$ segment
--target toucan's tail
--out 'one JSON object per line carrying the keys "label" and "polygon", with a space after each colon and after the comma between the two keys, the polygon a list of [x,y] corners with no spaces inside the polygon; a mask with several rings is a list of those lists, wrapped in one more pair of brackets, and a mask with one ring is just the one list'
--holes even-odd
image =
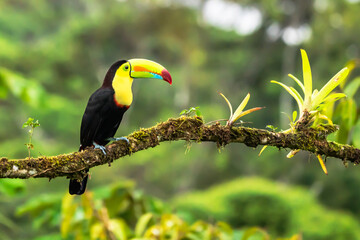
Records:
{"label": "toucan's tail", "polygon": [[[87,175],[80,181],[76,179],[70,179],[69,186],[69,194],[74,195],[82,195],[85,191],[87,183],[88,177],[88,175]],[[79,150],[80,151],[84,150],[85,146],[84,148],[81,144]],[[85,171],[88,172],[88,171],[89,170]]]}
{"label": "toucan's tail", "polygon": [[77,194],[75,195],[80,195],[84,193],[86,188],[88,177],[88,175],[86,175],[86,177],[81,181],[80,181],[76,179],[71,179],[69,183],[69,193],[72,195]]}

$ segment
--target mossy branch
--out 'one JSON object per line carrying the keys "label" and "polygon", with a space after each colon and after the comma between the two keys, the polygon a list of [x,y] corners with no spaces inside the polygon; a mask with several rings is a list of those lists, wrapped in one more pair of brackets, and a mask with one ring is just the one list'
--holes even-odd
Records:
{"label": "mossy branch", "polygon": [[134,132],[127,137],[130,142],[130,146],[124,141],[113,142],[106,147],[106,156],[98,149],[87,148],[85,151],[59,155],[57,156],[10,160],[6,158],[0,158],[0,178],[39,178],[37,177],[53,178],[63,176],[81,177],[87,169],[100,165],[109,164],[115,160],[120,158],[151,147],[157,147],[161,142],[183,140],[201,142],[215,142],[218,146],[224,146],[230,143],[243,143],[251,148],[260,145],[274,146],[279,148],[300,149],[310,152],[340,159],[344,161],[358,162],[360,158],[360,150],[349,145],[345,145],[325,140],[328,134],[337,130],[335,126],[322,126],[315,129],[311,128],[307,128],[295,133],[278,133],[260,129],[243,127],[234,127],[224,126],[217,124],[206,126],[201,117],[181,117],[160,123],[150,128],[142,129]]}

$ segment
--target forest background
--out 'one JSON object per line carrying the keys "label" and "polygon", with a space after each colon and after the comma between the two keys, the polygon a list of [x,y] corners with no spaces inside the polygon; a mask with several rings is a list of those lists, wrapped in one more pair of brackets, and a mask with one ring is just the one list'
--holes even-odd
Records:
{"label": "forest background", "polygon": [[[118,59],[144,58],[153,60],[165,66],[173,76],[173,86],[154,80],[138,80],[133,83],[134,101],[121,124],[116,136],[124,136],[142,127],[150,127],[171,117],[177,117],[183,109],[198,107],[205,122],[227,118],[229,114],[226,104],[217,92],[223,92],[235,106],[250,92],[251,96],[248,107],[267,107],[243,118],[245,126],[261,128],[271,125],[281,130],[289,127],[288,117],[296,107],[290,96],[270,79],[290,83],[288,72],[302,79],[300,47],[307,51],[312,69],[315,88],[319,88],[350,61],[359,58],[360,23],[360,0],[258,0],[254,1],[196,0],[94,0],[86,1],[0,0],[0,155],[10,158],[27,158],[28,131],[21,126],[31,116],[42,124],[34,131],[32,156],[49,156],[78,151],[81,118],[90,94],[99,87],[109,66]],[[259,158],[260,148],[253,149],[241,144],[231,144],[219,150],[214,143],[188,143],[179,141],[164,144],[115,161],[110,167],[104,165],[92,169],[88,189],[94,192],[95,199],[108,199],[112,196],[119,202],[125,191],[137,200],[149,195],[160,206],[161,211],[175,213],[190,224],[199,219],[212,223],[225,220],[240,236],[248,227],[257,226],[278,237],[289,237],[299,233],[306,239],[359,239],[360,233],[360,176],[358,166],[344,167],[342,161],[330,159],[326,162],[329,175],[323,173],[315,156],[303,151],[290,160],[286,158],[287,151],[268,147]],[[68,219],[64,209],[67,198],[68,178],[53,179],[0,180],[0,239],[58,239],[78,236],[80,227],[75,224],[85,217],[74,212]],[[354,102],[341,112],[334,113],[334,122],[344,128],[343,135],[335,137],[338,141],[359,146],[359,124],[356,104],[359,94],[355,93]],[[346,83],[358,82],[359,71],[355,67]]]}

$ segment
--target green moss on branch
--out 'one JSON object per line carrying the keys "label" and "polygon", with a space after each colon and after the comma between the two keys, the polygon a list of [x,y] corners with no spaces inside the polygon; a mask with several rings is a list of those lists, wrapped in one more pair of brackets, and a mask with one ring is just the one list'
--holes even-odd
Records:
{"label": "green moss on branch", "polygon": [[326,141],[326,137],[329,133],[334,132],[336,128],[329,126],[321,126],[315,129],[309,128],[305,128],[297,131],[297,133],[278,133],[260,129],[241,127],[233,127],[223,126],[218,123],[206,127],[201,117],[182,117],[178,118],[173,118],[149,128],[136,131],[128,136],[130,145],[123,141],[113,142],[106,147],[107,156],[98,149],[87,148],[85,151],[67,154],[63,154],[56,156],[10,160],[6,158],[0,158],[0,178],[23,178],[38,177],[53,178],[63,176],[71,176],[82,175],[85,170],[99,165],[108,164],[117,159],[158,145],[162,142],[181,140],[203,142],[215,142],[219,146],[224,146],[231,143],[243,143],[250,147],[255,147],[259,145],[266,145],[280,148],[301,149],[310,152],[340,159],[344,161],[358,162],[360,158],[360,150],[348,145],[344,145],[333,142]]}

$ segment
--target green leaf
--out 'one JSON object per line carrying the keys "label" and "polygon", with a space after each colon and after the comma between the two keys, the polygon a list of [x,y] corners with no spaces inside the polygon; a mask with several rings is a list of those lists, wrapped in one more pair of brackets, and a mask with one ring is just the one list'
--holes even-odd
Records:
{"label": "green leaf", "polygon": [[62,200],[62,206],[61,211],[62,219],[60,229],[62,237],[65,238],[67,237],[69,232],[71,229],[71,222],[75,213],[77,206],[77,205],[73,203],[74,197],[74,196],[69,194],[65,194]]}
{"label": "green leaf", "polygon": [[53,193],[51,194],[46,194],[38,195],[32,198],[27,202],[23,205],[17,208],[16,214],[19,215],[27,214],[31,215],[33,228],[38,230],[42,228],[51,228],[55,226],[59,226],[60,219],[61,205],[61,195],[57,195]]}
{"label": "green leaf", "polygon": [[188,109],[186,113],[187,114],[188,114],[192,113],[195,109],[196,108],[192,107]]}
{"label": "green leaf", "polygon": [[303,69],[303,74],[305,93],[304,100],[305,102],[309,102],[311,101],[312,89],[312,75],[310,65],[307,54],[305,50],[301,49],[301,53]]}
{"label": "green leaf", "polygon": [[[352,59],[346,63],[345,68],[346,66],[349,70],[349,75],[355,68],[360,66],[360,60],[358,59]],[[347,81],[346,80],[344,81],[340,84],[340,88],[343,90],[344,90],[344,86],[345,86]]]}
{"label": "green leaf", "polygon": [[345,88],[344,87],[344,92],[347,96],[349,98],[353,98],[353,97],[358,89],[359,89],[360,85],[360,77],[358,77],[356,78],[347,84]]}
{"label": "green leaf", "polygon": [[128,227],[124,220],[120,219],[110,219],[109,223],[109,227],[114,235],[115,235],[116,239],[121,240],[127,240],[127,234],[129,231]]}
{"label": "green leaf", "polygon": [[253,227],[248,229],[247,229],[244,234],[242,238],[242,240],[250,240],[252,236],[253,237],[257,235],[261,235],[262,236],[264,240],[270,240],[270,236],[267,233],[267,232],[262,229],[258,227]]}
{"label": "green leaf", "polygon": [[136,225],[135,230],[135,236],[137,237],[141,237],[144,233],[146,229],[146,228],[153,216],[153,214],[149,213],[144,213],[139,219]]}
{"label": "green leaf", "polygon": [[318,93],[318,90],[316,89],[315,88],[312,94],[312,99],[314,99]]}
{"label": "green leaf", "polygon": [[230,110],[230,115],[229,119],[231,119],[233,115],[233,110],[231,104],[227,98],[220,92],[219,93],[225,100],[228,105],[228,106]]}
{"label": "green leaf", "polygon": [[90,239],[92,240],[105,239],[106,236],[104,232],[104,228],[102,224],[100,223],[94,223],[96,224],[92,224],[90,228]]}
{"label": "green leaf", "polygon": [[90,220],[92,218],[94,210],[93,207],[94,196],[93,198],[94,193],[89,191],[86,191],[81,197],[81,202],[84,214],[84,218],[88,220]]}
{"label": "green leaf", "polygon": [[42,212],[47,209],[56,208],[56,207],[60,208],[61,201],[61,197],[60,195],[50,194],[42,194],[32,198],[24,204],[18,207],[16,213],[16,214],[20,216],[24,214],[28,213],[34,216],[38,215]]}
{"label": "green leaf", "polygon": [[291,74],[288,74],[288,76],[292,78],[301,88],[304,94],[305,94],[305,88],[303,84],[302,85],[301,81]]}
{"label": "green leaf", "polygon": [[218,222],[216,225],[219,232],[219,234],[218,234],[221,240],[233,239],[233,230],[229,224],[225,222]]}
{"label": "green leaf", "polygon": [[[193,239],[202,239],[207,240],[211,239],[211,235],[210,237],[211,231],[211,225],[201,220],[197,220],[192,226],[191,224],[190,230],[193,234]],[[186,230],[185,228],[184,230]]]}
{"label": "green leaf", "polygon": [[300,102],[301,106],[304,106],[303,98],[301,96],[295,88],[291,87],[290,86],[290,90],[292,90],[293,91],[295,95],[297,95],[298,98]]}
{"label": "green leaf", "polygon": [[188,111],[185,109],[181,111],[179,115],[183,115]]}
{"label": "green leaf", "polygon": [[339,100],[341,98],[347,97],[347,95],[343,93],[333,93],[329,95],[324,99],[323,103],[324,102],[330,102]]}
{"label": "green leaf", "polygon": [[42,86],[36,81],[30,79],[26,79],[20,75],[16,73],[10,71],[4,68],[0,68],[0,97],[6,97],[8,91],[16,97],[20,99],[25,103],[33,107],[38,107],[43,105],[46,101],[43,101],[46,92]]}
{"label": "green leaf", "polygon": [[329,123],[327,124],[333,125],[333,123],[331,119],[325,115],[323,114],[317,113],[316,118],[322,119],[327,121]]}
{"label": "green leaf", "polygon": [[341,124],[340,128],[345,126],[347,129],[351,129],[355,123],[355,122],[357,118],[357,105],[355,100],[351,98],[349,99],[347,99],[341,103],[341,106],[339,103],[339,107],[341,107]]}
{"label": "green leaf", "polygon": [[278,127],[276,127],[272,125],[266,125],[266,128],[268,128],[272,130],[272,131],[276,131]]}
{"label": "green leaf", "polygon": [[38,120],[36,120],[33,124],[33,128],[35,128],[40,126],[40,124]]}
{"label": "green leaf", "polygon": [[232,116],[229,120],[230,124],[236,121],[236,120],[240,118],[240,114],[241,114],[243,110],[246,106],[250,98],[250,93],[248,93],[241,103],[240,103],[238,107]]}
{"label": "green leaf", "polygon": [[29,126],[33,123],[34,119],[30,117],[29,117],[27,121],[23,124],[22,128],[28,127]]}
{"label": "green leaf", "polygon": [[302,234],[297,234],[293,235],[290,239],[289,237],[289,240],[302,240],[303,239],[301,235]]}
{"label": "green leaf", "polygon": [[60,234],[57,233],[51,234],[35,237],[33,240],[50,240],[48,239],[55,240],[63,240],[63,239]]}
{"label": "green leaf", "polygon": [[335,107],[334,101],[330,101],[323,104],[322,105],[324,106],[320,106],[320,109],[321,113],[327,116],[331,119],[333,119]]}
{"label": "green leaf", "polygon": [[234,119],[233,118],[233,122],[232,120],[231,123],[236,122],[239,118],[251,113],[255,111],[261,110],[263,108],[261,107],[255,107],[257,108],[253,108],[242,112]]}
{"label": "green leaf", "polygon": [[292,120],[294,123],[297,117],[297,111],[293,111],[292,118]]}
{"label": "green leaf", "polygon": [[14,196],[24,191],[25,187],[25,185],[24,180],[20,179],[0,179],[0,192],[1,192],[9,196]]}
{"label": "green leaf", "polygon": [[0,97],[1,99],[5,99],[7,97],[9,90],[8,86],[7,86],[4,74],[3,74],[0,69]]}
{"label": "green leaf", "polygon": [[348,68],[344,68],[338,72],[333,78],[331,78],[319,92],[312,101],[312,110],[316,109],[324,100],[329,94],[332,90],[333,90],[343,81],[344,81],[347,76],[349,72]]}
{"label": "green leaf", "polygon": [[[335,104],[333,103],[341,98],[343,98],[347,96],[343,93],[332,93],[324,99],[323,103],[322,103],[318,106],[317,110],[321,111],[322,113],[331,112],[329,109],[330,108]],[[328,115],[331,117],[332,115],[333,114]]]}
{"label": "green leaf", "polygon": [[[280,82],[274,81],[276,80],[272,80],[271,83],[275,83],[283,87],[296,101],[298,105],[300,112],[302,112],[303,108],[303,99],[298,97],[300,96],[299,94],[295,89],[291,89],[291,88]],[[296,92],[293,91],[295,90]]]}
{"label": "green leaf", "polygon": [[196,115],[199,117],[202,115],[200,111],[200,110],[197,109],[196,111]]}

